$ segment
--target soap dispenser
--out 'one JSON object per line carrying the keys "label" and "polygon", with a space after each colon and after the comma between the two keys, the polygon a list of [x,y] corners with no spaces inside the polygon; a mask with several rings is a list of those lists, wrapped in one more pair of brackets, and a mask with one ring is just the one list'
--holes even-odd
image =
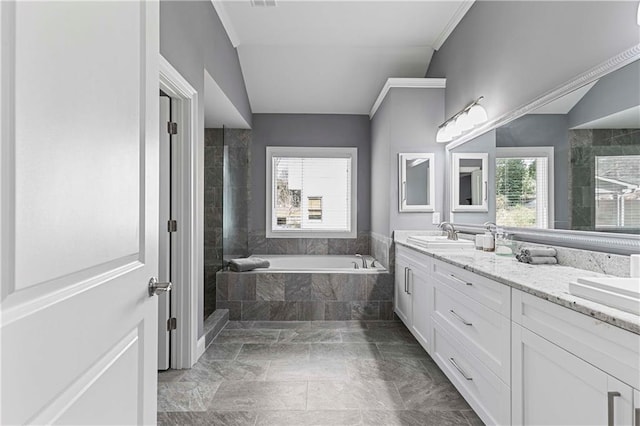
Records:
{"label": "soap dispenser", "polygon": [[496,255],[505,256],[514,256],[513,243],[512,237],[501,228],[496,228],[495,245],[495,251]]}

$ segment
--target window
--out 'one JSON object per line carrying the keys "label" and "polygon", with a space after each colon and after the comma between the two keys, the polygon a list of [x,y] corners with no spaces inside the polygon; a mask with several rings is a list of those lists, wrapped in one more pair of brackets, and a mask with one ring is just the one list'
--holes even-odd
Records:
{"label": "window", "polygon": [[636,229],[640,228],[640,172],[640,155],[630,155],[626,156],[595,156],[595,206],[596,228],[601,230],[626,229],[632,228]]}
{"label": "window", "polygon": [[496,162],[496,224],[500,226],[544,228],[553,227],[553,147],[524,147],[522,148],[498,148]]}
{"label": "window", "polygon": [[267,147],[267,215],[267,238],[301,237],[312,238],[356,238],[356,204],[357,148],[350,148]]}

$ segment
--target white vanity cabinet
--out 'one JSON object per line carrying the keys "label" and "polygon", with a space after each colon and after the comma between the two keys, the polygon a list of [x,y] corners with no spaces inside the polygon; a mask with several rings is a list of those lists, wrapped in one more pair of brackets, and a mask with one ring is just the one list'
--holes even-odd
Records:
{"label": "white vanity cabinet", "polygon": [[640,336],[517,290],[513,290],[512,327],[512,425],[633,425],[634,408],[639,408],[637,400],[634,407],[634,394],[640,383]]}
{"label": "white vanity cabinet", "polygon": [[430,257],[399,245],[396,249],[395,278],[395,312],[428,353],[431,348],[431,314],[429,308],[429,303],[432,287],[429,272],[431,262]]}

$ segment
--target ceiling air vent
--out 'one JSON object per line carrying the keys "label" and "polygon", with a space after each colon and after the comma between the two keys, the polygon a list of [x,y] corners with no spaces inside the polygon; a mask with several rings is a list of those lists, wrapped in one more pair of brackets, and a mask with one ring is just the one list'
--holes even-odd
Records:
{"label": "ceiling air vent", "polygon": [[277,5],[277,1],[275,0],[250,0],[251,4],[251,6],[256,7],[276,7]]}

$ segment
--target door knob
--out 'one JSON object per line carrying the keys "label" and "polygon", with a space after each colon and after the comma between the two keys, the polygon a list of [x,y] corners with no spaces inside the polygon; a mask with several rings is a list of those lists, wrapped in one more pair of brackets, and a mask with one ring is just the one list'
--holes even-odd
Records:
{"label": "door knob", "polygon": [[152,277],[149,281],[148,286],[149,296],[151,297],[158,294],[160,292],[167,292],[171,290],[172,284],[171,282],[158,282],[156,277]]}

